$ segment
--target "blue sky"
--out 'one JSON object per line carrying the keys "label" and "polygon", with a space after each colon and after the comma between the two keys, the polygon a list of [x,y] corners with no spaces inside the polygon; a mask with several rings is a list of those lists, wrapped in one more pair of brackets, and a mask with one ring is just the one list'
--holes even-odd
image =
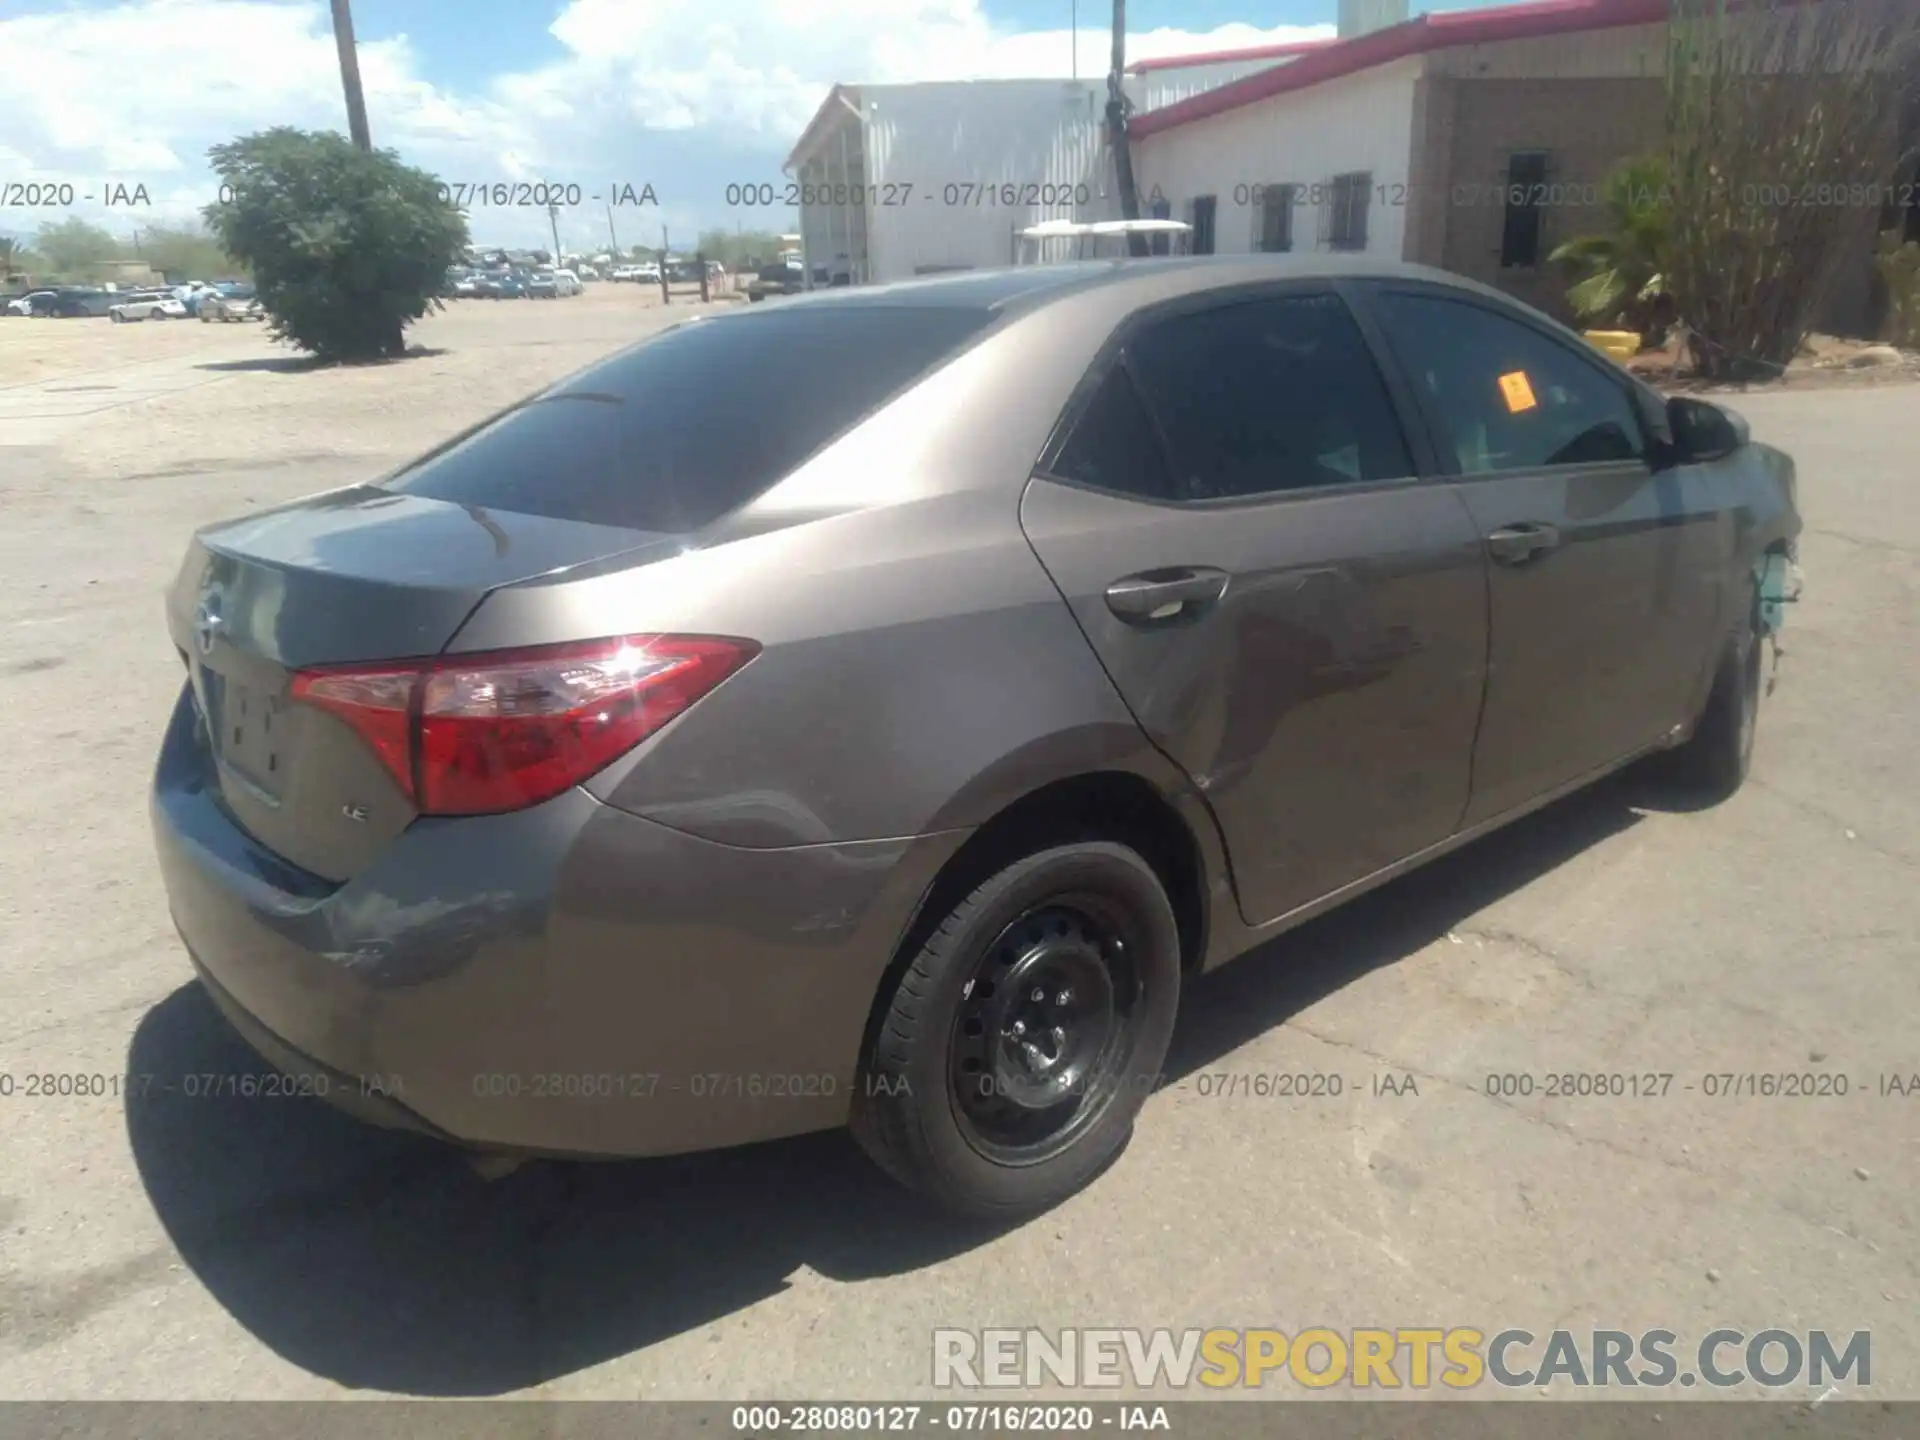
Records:
{"label": "blue sky", "polygon": [[[502,56],[511,55],[519,66],[563,59],[566,49],[549,33],[555,7],[532,0],[475,0],[456,6],[447,0],[355,0],[353,10],[358,33],[367,38],[398,33],[411,34],[420,49],[422,75],[437,84],[471,86],[501,68]],[[1329,25],[1335,20],[1336,0],[1129,0],[1130,31],[1165,29],[1201,33],[1238,21],[1260,27]],[[995,0],[980,7],[990,21],[1010,31],[1068,31],[1076,19],[1073,0]],[[1082,0],[1078,7],[1078,26],[1088,33],[1105,27],[1109,8],[1098,0]],[[1444,0],[1437,4],[1414,4],[1412,12],[1466,8],[1472,0]],[[0,3],[0,16],[15,6]]]}
{"label": "blue sky", "polygon": [[[660,224],[685,239],[707,225],[778,227],[788,212],[727,210],[726,184],[781,180],[780,163],[832,83],[1066,75],[1073,56],[1069,0],[353,0],[374,141],[452,182],[545,181],[580,185],[583,197],[617,183],[654,186],[659,208],[615,214],[622,244],[657,243]],[[0,202],[20,198],[19,185],[72,184],[73,205],[0,208],[0,233],[29,236],[40,224],[74,214],[125,233],[142,224],[189,219],[214,196],[206,148],[244,133],[282,124],[345,130],[327,0],[0,0],[0,50],[7,76],[0,104]],[[1331,35],[1336,0],[1129,0],[1129,59]],[[544,211],[493,207],[473,211],[472,230],[481,243],[538,244],[548,232]],[[1107,9],[1092,0],[1081,6],[1078,56],[1083,77],[1105,71]],[[605,209],[586,204],[561,216],[563,245],[604,244]],[[113,185],[144,186],[148,206],[110,209],[84,199]],[[1411,10],[1467,8],[1460,0],[1414,0]]]}

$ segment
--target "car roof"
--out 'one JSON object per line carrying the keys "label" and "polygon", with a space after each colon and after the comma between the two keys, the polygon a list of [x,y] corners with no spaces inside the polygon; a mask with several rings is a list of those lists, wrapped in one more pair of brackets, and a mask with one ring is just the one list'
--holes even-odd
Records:
{"label": "car roof", "polygon": [[1167,294],[1199,293],[1210,289],[1291,279],[1413,279],[1498,298],[1500,293],[1451,273],[1408,263],[1348,254],[1257,254],[1241,256],[1119,258],[959,272],[874,285],[816,290],[786,301],[783,305],[887,305],[976,308],[1023,312],[1092,291],[1108,291],[1117,315]]}

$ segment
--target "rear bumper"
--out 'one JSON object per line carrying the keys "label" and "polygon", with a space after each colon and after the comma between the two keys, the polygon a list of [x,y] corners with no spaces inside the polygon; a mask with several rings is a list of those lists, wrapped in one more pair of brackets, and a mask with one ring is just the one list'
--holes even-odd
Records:
{"label": "rear bumper", "polygon": [[555,1154],[637,1156],[717,1148],[841,1125],[849,1116],[863,1031],[885,967],[933,876],[967,834],[754,851],[710,843],[606,805],[577,789],[516,815],[414,823],[369,869],[337,888],[286,867],[231,822],[203,783],[191,704],[183,698],[164,745],[150,803],[157,853],[175,923],[213,999],[255,1049],[283,1071],[316,1077],[315,1091],[369,1120],[476,1146]]}

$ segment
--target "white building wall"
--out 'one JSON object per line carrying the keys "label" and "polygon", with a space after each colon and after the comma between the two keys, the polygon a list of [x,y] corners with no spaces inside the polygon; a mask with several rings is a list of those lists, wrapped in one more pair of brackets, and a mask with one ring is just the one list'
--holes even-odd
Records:
{"label": "white building wall", "polygon": [[1299,55],[1274,59],[1242,60],[1155,69],[1128,76],[1125,88],[1138,113],[1161,108],[1259,71],[1295,62]]}
{"label": "white building wall", "polygon": [[[1261,188],[1278,185],[1322,186],[1336,174],[1368,170],[1373,184],[1364,254],[1396,259],[1402,255],[1412,137],[1414,85],[1421,72],[1422,56],[1410,58],[1240,107],[1134,141],[1134,167],[1143,205],[1157,188],[1171,205],[1172,218],[1190,221],[1195,196],[1216,196],[1216,254],[1253,253],[1257,248],[1261,217],[1255,199]],[[1297,253],[1319,248],[1323,207],[1302,202],[1293,212],[1293,243]]]}
{"label": "white building wall", "polygon": [[863,86],[866,217],[870,281],[902,280],[931,267],[990,268],[1012,264],[1016,231],[1050,217],[1089,220],[1117,217],[1116,189],[1103,137],[1104,86],[1087,82],[1045,80],[942,83],[910,86]]}

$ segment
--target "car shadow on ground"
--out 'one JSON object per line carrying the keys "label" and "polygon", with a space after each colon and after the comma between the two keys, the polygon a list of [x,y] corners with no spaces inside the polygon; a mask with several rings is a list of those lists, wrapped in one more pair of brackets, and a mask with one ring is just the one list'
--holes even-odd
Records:
{"label": "car shadow on ground", "polygon": [[[842,1282],[903,1272],[966,1252],[996,1233],[929,1214],[869,1167],[843,1132],[700,1156],[619,1163],[537,1163],[489,1185],[457,1153],[425,1139],[373,1129],[308,1099],[188,1098],[223,1082],[193,1077],[263,1074],[263,1067],[192,983],[145,1015],[131,1043],[128,1073],[152,1078],[149,1092],[126,1105],[132,1152],[150,1199],[185,1264],[240,1324],[289,1362],[350,1387],[427,1396],[493,1396],[536,1385],[721,1320],[781,1290],[800,1266]],[[1168,1070],[1176,1078],[1202,1068],[1361,976],[1416,952],[1486,906],[1638,820],[1631,782],[1615,781],[1546,810],[1273,942],[1188,991]]]}

